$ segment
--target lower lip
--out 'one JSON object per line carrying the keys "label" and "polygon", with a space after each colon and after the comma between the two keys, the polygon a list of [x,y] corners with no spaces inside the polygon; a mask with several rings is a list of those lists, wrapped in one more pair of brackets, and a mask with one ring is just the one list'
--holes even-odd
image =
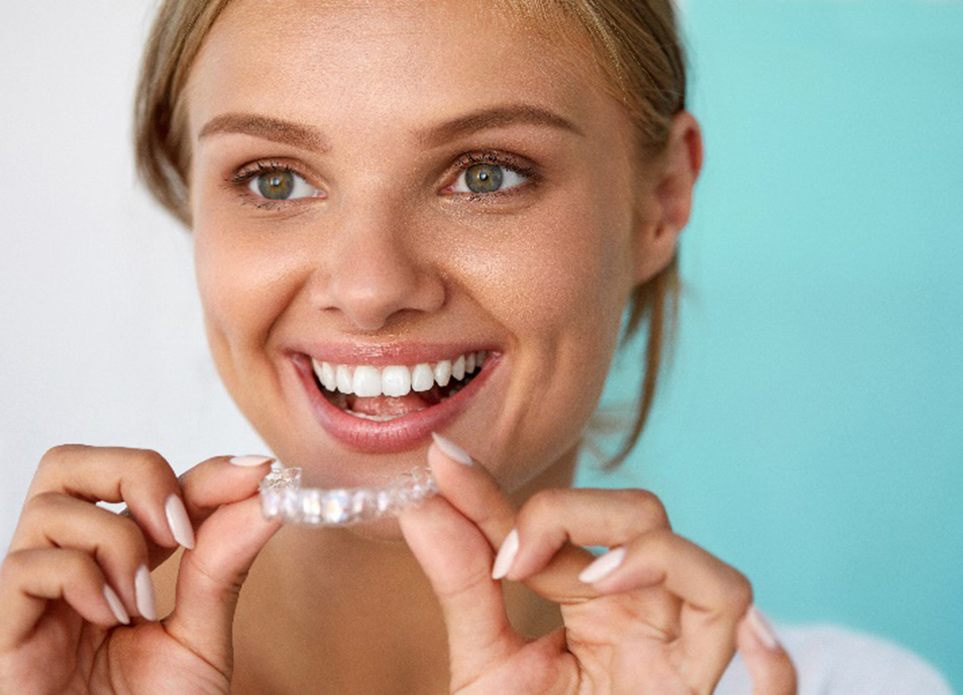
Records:
{"label": "lower lip", "polygon": [[357,451],[367,453],[395,453],[415,448],[428,438],[433,431],[438,431],[446,426],[464,410],[487,381],[500,360],[500,354],[489,353],[481,369],[468,384],[452,396],[434,406],[384,422],[371,421],[350,415],[327,400],[316,383],[309,356],[301,354],[293,355],[292,360],[299,377],[305,388],[315,416],[327,432],[340,442]]}

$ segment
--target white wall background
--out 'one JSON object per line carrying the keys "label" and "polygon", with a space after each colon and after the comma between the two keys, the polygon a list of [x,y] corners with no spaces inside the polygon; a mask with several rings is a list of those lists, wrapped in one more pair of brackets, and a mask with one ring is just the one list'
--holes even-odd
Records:
{"label": "white wall background", "polygon": [[264,446],[238,413],[221,386],[207,353],[193,275],[190,236],[150,200],[144,188],[135,182],[130,141],[132,97],[140,54],[156,2],[150,0],[2,1],[0,5],[0,265],[0,350],[0,454],[5,480],[0,492],[0,550],[6,550],[35,466],[47,447],[66,442],[155,448],[165,455],[179,473],[210,455],[263,451]]}

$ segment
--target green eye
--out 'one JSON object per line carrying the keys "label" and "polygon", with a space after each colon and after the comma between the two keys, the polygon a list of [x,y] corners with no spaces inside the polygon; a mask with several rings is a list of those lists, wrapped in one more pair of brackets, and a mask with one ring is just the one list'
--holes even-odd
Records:
{"label": "green eye", "polygon": [[290,172],[286,171],[280,172],[281,171],[262,174],[257,177],[258,190],[263,197],[274,200],[282,200],[287,199],[294,187],[294,175]]}
{"label": "green eye", "polygon": [[289,169],[270,169],[262,172],[252,177],[247,188],[254,194],[264,199],[276,201],[283,201],[316,196],[319,191],[313,187],[300,175]]}
{"label": "green eye", "polygon": [[465,170],[466,181],[466,185],[471,192],[478,193],[483,193],[492,192],[498,190],[503,180],[502,167],[496,164],[481,163],[472,166]]}
{"label": "green eye", "polygon": [[532,176],[528,173],[523,173],[514,167],[493,162],[477,162],[462,170],[452,190],[459,193],[484,194],[498,193],[519,187],[527,182]]}

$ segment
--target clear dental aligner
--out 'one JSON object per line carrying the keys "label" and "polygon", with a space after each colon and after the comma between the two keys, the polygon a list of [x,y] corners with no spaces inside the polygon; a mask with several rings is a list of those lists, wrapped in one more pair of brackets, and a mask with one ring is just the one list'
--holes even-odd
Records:
{"label": "clear dental aligner", "polygon": [[321,527],[342,526],[397,515],[403,508],[420,502],[437,492],[437,487],[427,468],[415,468],[382,488],[301,488],[301,469],[297,467],[285,467],[276,461],[259,485],[262,513],[267,519],[280,518],[287,523]]}

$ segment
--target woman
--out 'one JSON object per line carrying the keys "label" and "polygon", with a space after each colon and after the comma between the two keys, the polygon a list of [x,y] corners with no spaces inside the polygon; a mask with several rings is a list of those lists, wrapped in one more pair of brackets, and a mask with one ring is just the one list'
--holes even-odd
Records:
{"label": "woman", "polygon": [[[165,2],[148,49],[139,95],[138,153],[153,192],[194,234],[197,275],[211,351],[227,389],[279,459],[319,485],[376,486],[427,460],[441,494],[389,521],[321,532],[264,520],[255,493],[271,459],[263,456],[215,456],[177,478],[158,453],[139,450],[69,446],[52,448],[40,463],[0,578],[0,692],[345,692],[374,693],[711,692],[738,648],[759,693],[793,693],[797,687],[793,664],[751,604],[751,585],[738,571],[673,533],[659,500],[644,491],[570,490],[579,443],[597,403],[628,304],[630,332],[648,320],[647,380],[632,441],[638,436],[654,392],[664,324],[671,316],[678,236],[686,223],[702,155],[698,123],[686,111],[682,58],[668,4],[599,2],[566,8],[509,3],[333,4],[232,2]],[[438,384],[420,391],[410,381],[424,364]],[[124,501],[130,514],[114,516],[91,502]],[[597,560],[578,546],[614,548]]]}

